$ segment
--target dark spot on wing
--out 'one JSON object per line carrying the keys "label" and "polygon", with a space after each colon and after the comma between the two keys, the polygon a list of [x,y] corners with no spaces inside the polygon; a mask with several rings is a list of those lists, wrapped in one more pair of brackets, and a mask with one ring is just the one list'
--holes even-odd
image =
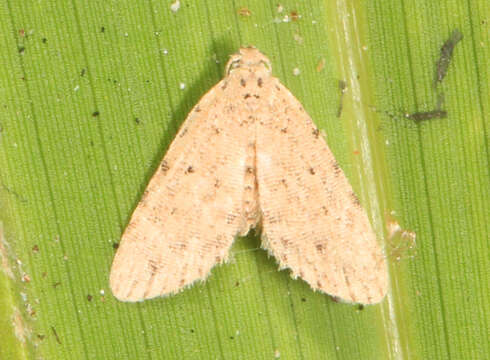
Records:
{"label": "dark spot on wing", "polygon": [[166,160],[163,160],[160,166],[161,171],[165,173],[169,170],[169,168],[168,164]]}
{"label": "dark spot on wing", "polygon": [[351,197],[355,205],[360,205],[360,202],[358,198],[354,192],[351,192]]}
{"label": "dark spot on wing", "polygon": [[228,214],[226,218],[226,223],[228,224],[232,224],[234,221],[236,217],[236,215],[232,214]]}
{"label": "dark spot on wing", "polygon": [[148,267],[149,265],[150,271],[152,276],[158,272],[159,267],[155,260],[150,259],[148,262]]}

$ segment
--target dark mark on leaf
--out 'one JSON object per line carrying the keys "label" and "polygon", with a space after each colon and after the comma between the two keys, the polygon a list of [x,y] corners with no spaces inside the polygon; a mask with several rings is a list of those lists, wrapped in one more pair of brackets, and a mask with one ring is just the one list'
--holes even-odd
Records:
{"label": "dark mark on leaf", "polygon": [[439,118],[446,118],[447,116],[447,111],[443,110],[430,110],[432,111],[421,112],[417,112],[410,114],[405,114],[405,118],[413,120],[417,122],[425,120],[427,120]]}
{"label": "dark mark on leaf", "polygon": [[457,29],[455,29],[450,36],[445,42],[441,48],[440,52],[440,56],[436,64],[436,73],[434,81],[434,87],[436,87],[438,83],[442,82],[447,73],[454,49],[457,44],[463,37],[462,33]]}
{"label": "dark mark on leaf", "polygon": [[54,327],[52,326],[51,325],[51,329],[55,337],[58,344],[62,344],[61,343],[60,339]]}

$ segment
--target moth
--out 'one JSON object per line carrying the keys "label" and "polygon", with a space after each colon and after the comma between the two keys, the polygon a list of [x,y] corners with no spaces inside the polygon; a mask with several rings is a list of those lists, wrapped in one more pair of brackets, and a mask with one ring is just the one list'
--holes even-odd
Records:
{"label": "moth", "polygon": [[384,257],[366,213],[360,205],[347,179],[317,128],[300,103],[280,81],[271,75],[271,64],[268,58],[254,47],[247,47],[232,55],[226,66],[226,76],[202,97],[189,114],[148,185],[123,234],[109,274],[112,293],[121,301],[136,301],[174,294],[209,275],[214,266],[224,262],[235,237],[245,235],[253,228],[260,228],[263,248],[276,258],[280,268],[289,268],[294,278],[300,277],[314,289],[348,302],[371,304],[381,301],[387,290],[387,275]]}

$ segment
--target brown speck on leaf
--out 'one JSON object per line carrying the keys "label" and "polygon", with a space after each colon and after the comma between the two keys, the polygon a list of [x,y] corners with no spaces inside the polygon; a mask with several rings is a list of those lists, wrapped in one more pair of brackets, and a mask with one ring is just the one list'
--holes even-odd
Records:
{"label": "brown speck on leaf", "polygon": [[250,17],[252,13],[251,12],[248,8],[244,7],[241,8],[237,10],[239,11],[237,11],[240,16],[245,17]]}
{"label": "brown speck on leaf", "polygon": [[314,169],[312,168],[309,169],[310,174],[314,175],[315,173]]}
{"label": "brown speck on leaf", "polygon": [[299,20],[300,16],[297,11],[293,11],[290,13],[290,17],[292,21],[296,21]]}
{"label": "brown speck on leaf", "polygon": [[93,297],[92,295],[88,294],[87,297],[87,299],[89,302],[92,301]]}
{"label": "brown speck on leaf", "polygon": [[114,242],[112,245],[113,249],[116,250],[119,248],[119,243],[118,242]]}
{"label": "brown speck on leaf", "polygon": [[34,253],[38,253],[39,251],[39,247],[38,245],[34,245],[32,248],[32,250]]}
{"label": "brown speck on leaf", "polygon": [[100,112],[98,111],[94,111],[92,114],[93,117],[98,117],[100,114]]}
{"label": "brown speck on leaf", "polygon": [[186,169],[186,174],[194,173],[195,172],[195,168],[194,170],[193,166],[188,166],[187,171]]}
{"label": "brown speck on leaf", "polygon": [[24,37],[25,35],[25,30],[23,29],[19,29],[18,33],[19,31],[19,36]]}
{"label": "brown speck on leaf", "polygon": [[316,71],[319,72],[320,72],[324,69],[326,61],[323,57],[318,63],[316,67]]}

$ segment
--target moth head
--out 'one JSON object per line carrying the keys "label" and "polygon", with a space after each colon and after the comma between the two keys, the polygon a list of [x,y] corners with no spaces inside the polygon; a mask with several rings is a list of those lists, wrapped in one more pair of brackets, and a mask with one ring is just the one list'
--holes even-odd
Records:
{"label": "moth head", "polygon": [[226,66],[226,74],[228,75],[236,69],[243,68],[251,68],[256,70],[264,70],[270,74],[271,72],[271,64],[269,59],[257,49],[252,46],[240,48],[239,52],[231,56]]}

